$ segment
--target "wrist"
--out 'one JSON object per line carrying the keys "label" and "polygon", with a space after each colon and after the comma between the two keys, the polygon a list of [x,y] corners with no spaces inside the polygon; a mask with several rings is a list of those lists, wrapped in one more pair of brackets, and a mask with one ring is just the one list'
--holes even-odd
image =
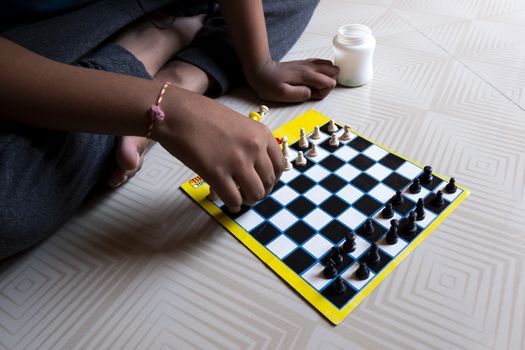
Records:
{"label": "wrist", "polygon": [[256,65],[254,64],[244,70],[243,69],[246,81],[252,86],[257,85],[261,77],[267,72],[273,69],[278,64],[270,57],[260,63]]}

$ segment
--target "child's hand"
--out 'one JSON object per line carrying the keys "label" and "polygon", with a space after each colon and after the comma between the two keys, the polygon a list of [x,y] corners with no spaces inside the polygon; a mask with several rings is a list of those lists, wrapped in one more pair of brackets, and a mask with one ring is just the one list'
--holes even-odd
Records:
{"label": "child's hand", "polygon": [[172,154],[205,179],[229,208],[234,212],[240,209],[241,204],[253,204],[270,193],[283,170],[285,161],[279,146],[269,129],[263,124],[252,120],[208,98],[182,90],[175,92],[184,103],[173,106],[174,116],[170,111],[170,98],[165,99],[167,114],[166,122],[156,125],[153,136]]}
{"label": "child's hand", "polygon": [[336,78],[339,72],[339,68],[333,65],[331,61],[319,59],[304,60],[284,62],[280,63],[273,61],[266,63],[262,69],[256,73],[252,74],[246,74],[248,82],[256,92],[260,98],[271,101],[280,102],[301,102],[313,99],[322,99],[327,96],[332,89],[337,85]]}

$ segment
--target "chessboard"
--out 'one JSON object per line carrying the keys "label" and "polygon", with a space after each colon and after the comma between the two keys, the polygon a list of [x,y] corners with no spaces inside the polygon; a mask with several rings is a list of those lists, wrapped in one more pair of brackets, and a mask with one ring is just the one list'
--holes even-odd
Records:
{"label": "chessboard", "polygon": [[[251,207],[243,207],[239,213],[231,214],[220,200],[208,200],[209,187],[200,176],[190,180],[180,187],[184,191],[328,319],[335,324],[339,324],[412,251],[468,196],[469,192],[454,181],[432,172],[430,167],[424,167],[411,160],[396,153],[351,129],[343,138],[343,126],[336,124],[339,131],[329,130],[330,119],[315,111],[311,110],[287,123],[273,133],[279,139],[288,138],[288,158],[293,165],[290,170],[285,171],[271,194]],[[300,142],[300,128],[304,128],[308,142]],[[296,165],[299,152],[303,153],[306,164]],[[308,155],[315,143],[315,157]],[[313,140],[312,135],[315,126],[319,127]],[[337,138],[336,146],[330,140]]]}

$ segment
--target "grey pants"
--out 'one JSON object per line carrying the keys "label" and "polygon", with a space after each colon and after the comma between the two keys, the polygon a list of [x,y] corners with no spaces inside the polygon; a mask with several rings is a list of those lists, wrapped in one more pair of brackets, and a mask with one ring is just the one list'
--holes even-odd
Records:
{"label": "grey pants", "polygon": [[[115,136],[70,132],[52,131],[25,127],[15,124],[2,123],[0,127],[0,260],[34,245],[54,233],[80,206],[92,189],[114,163]],[[135,1],[114,0],[96,2],[73,12],[35,23],[10,29],[1,35],[47,57],[61,62],[151,79],[141,62],[121,47],[105,42],[112,34],[143,15],[142,9],[137,9]],[[220,95],[243,78],[237,57],[230,43],[224,21],[219,12],[215,10],[208,17],[202,30],[191,45],[174,57],[200,67],[218,81],[213,95]],[[293,0],[264,0],[264,6],[270,46],[274,60],[282,58],[300,36],[316,7],[318,0],[301,1],[301,7]],[[187,15],[202,11],[208,1],[179,1],[178,15]],[[148,11],[164,6],[168,0],[142,0],[143,7]]]}

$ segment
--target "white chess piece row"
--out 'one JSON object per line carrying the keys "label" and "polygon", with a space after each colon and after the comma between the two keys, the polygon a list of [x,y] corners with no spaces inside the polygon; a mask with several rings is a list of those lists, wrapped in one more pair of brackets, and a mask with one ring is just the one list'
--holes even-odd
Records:
{"label": "white chess piece row", "polygon": [[[337,126],[333,120],[331,120],[327,129],[331,134],[329,145],[333,147],[339,147],[340,141],[347,141],[351,138],[350,131],[350,127],[347,125],[344,126],[344,131],[340,138],[337,138],[336,132],[339,130]],[[290,151],[287,137],[283,135],[282,142],[282,151],[287,163],[284,171],[292,169],[292,164],[289,160],[291,152]],[[300,136],[298,144],[299,148],[306,150],[310,147],[310,143],[308,139],[304,128],[300,128]],[[298,166],[304,166],[307,162],[307,161],[304,155],[304,151],[299,151],[295,163]],[[311,139],[315,140],[320,139],[321,135],[320,126],[315,126],[314,130],[310,136]],[[313,142],[308,155],[310,157],[314,157],[318,155],[317,145]]]}

